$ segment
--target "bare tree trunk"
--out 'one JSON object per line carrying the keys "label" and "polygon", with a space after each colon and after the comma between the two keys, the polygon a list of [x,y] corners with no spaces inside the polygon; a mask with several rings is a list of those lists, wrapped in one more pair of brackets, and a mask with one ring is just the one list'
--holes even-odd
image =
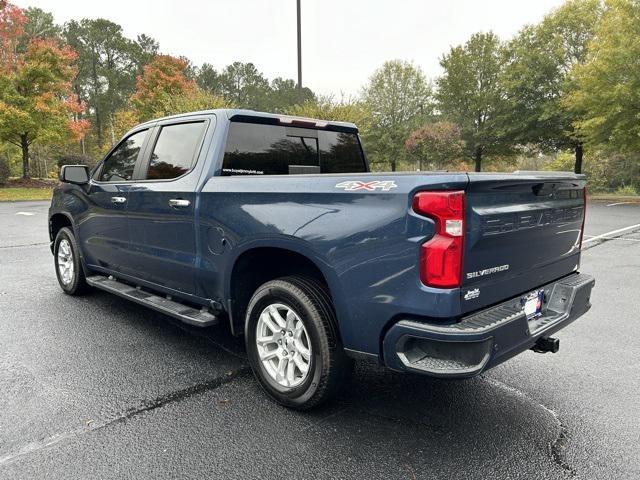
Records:
{"label": "bare tree trunk", "polygon": [[477,147],[476,145],[474,160],[475,158],[475,172],[481,172],[482,152],[482,146],[478,145]]}
{"label": "bare tree trunk", "polygon": [[[73,87],[77,97],[77,101],[78,105],[82,105],[81,93],[80,89],[77,85]],[[79,143],[80,148],[82,155],[85,155],[85,141],[84,136],[83,136]],[[74,121],[78,121],[82,119],[82,115],[81,113],[77,113],[75,114],[74,115]]]}
{"label": "bare tree trunk", "polygon": [[21,141],[21,145],[23,166],[23,172],[22,179],[30,179],[29,164],[29,148],[28,135],[23,133],[20,137]]}
{"label": "bare tree trunk", "polygon": [[584,144],[580,143],[575,146],[575,161],[574,172],[578,174],[582,173],[583,155],[583,145]]}
{"label": "bare tree trunk", "polygon": [[99,98],[98,79],[97,66],[95,60],[92,64],[93,82],[93,88],[95,104],[94,106],[95,120],[96,122],[95,127],[95,131],[97,135],[97,142],[99,147],[102,147],[102,112],[99,106]]}
{"label": "bare tree trunk", "polygon": [[101,112],[97,106],[95,108],[95,119],[96,123],[95,130],[97,137],[97,142],[99,147],[102,147],[103,143],[102,133],[102,123]]}
{"label": "bare tree trunk", "polygon": [[115,131],[114,126],[113,117],[110,113],[109,117],[109,121],[111,140],[111,145],[114,145],[116,140],[115,135]]}

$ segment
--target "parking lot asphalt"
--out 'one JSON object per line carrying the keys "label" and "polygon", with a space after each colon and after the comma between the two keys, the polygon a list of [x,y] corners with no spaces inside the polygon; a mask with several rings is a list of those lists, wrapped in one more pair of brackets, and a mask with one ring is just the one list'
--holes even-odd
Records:
{"label": "parking lot asphalt", "polygon": [[393,373],[369,364],[359,364],[351,382],[334,402],[308,413],[292,412],[267,400],[249,373],[241,341],[231,337],[225,325],[202,330],[184,326],[167,317],[99,291],[80,298],[63,295],[57,284],[46,229],[47,202],[0,203],[0,479],[173,478],[323,478],[416,479],[431,478],[632,479],[640,477],[640,321],[640,226],[610,236],[605,233],[640,224],[640,204],[591,203],[588,210],[582,271],[596,276],[592,311],[557,335],[561,342],[560,353],[543,355],[527,352],[476,378],[463,381],[446,381]]}

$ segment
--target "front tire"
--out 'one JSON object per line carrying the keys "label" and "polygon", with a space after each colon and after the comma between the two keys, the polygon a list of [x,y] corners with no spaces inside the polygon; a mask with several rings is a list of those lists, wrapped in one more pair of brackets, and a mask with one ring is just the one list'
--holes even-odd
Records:
{"label": "front tire", "polygon": [[89,288],[85,278],[84,271],[82,266],[80,254],[76,239],[71,229],[64,227],[59,230],[56,236],[54,244],[54,261],[57,278],[60,286],[65,293],[71,295],[80,295],[86,292]]}
{"label": "front tire", "polygon": [[309,409],[331,398],[347,379],[353,367],[353,361],[345,354],[337,332],[334,309],[326,287],[313,278],[292,276],[269,281],[258,288],[250,300],[247,310],[245,326],[245,340],[249,361],[255,376],[266,393],[279,403],[287,407],[302,410]]}

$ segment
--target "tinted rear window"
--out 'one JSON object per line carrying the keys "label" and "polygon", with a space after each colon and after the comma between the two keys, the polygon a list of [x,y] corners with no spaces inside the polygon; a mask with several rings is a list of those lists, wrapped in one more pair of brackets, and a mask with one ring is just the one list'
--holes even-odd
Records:
{"label": "tinted rear window", "polygon": [[231,122],[224,155],[222,175],[277,175],[315,173],[357,173],[366,171],[363,154],[356,134],[284,126]]}

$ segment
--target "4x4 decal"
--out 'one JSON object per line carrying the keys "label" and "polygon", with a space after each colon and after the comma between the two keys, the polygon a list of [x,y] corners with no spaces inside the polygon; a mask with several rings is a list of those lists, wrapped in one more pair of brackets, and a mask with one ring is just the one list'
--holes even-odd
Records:
{"label": "4x4 decal", "polygon": [[395,181],[372,181],[368,182],[356,181],[345,181],[335,185],[335,188],[340,188],[346,191],[355,191],[359,190],[374,191],[378,189],[384,191],[389,191],[393,188],[397,187]]}

